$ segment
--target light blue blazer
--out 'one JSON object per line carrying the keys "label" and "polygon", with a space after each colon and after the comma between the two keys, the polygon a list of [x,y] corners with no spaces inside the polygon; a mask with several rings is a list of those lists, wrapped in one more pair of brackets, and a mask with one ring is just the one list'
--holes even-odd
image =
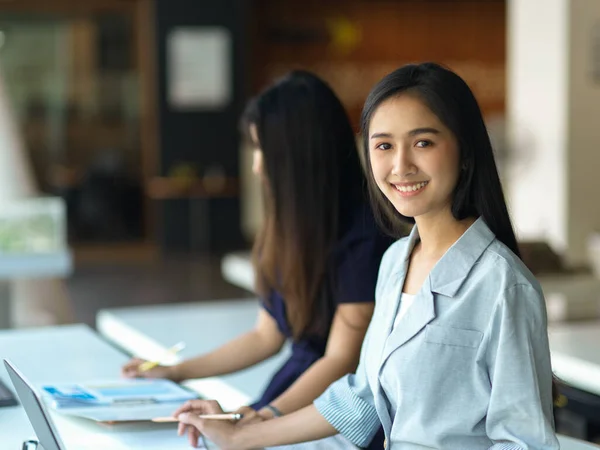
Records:
{"label": "light blue blazer", "polygon": [[400,240],[391,246],[382,259],[376,291],[376,308],[363,345],[357,374],[348,375],[331,385],[315,402],[317,409],[342,435],[358,446],[367,446],[382,423],[389,447],[393,450],[434,449],[453,450],[506,449],[558,449],[552,414],[552,378],[544,297],[538,283],[519,258],[497,239],[482,219],[478,219],[445,254],[431,271],[404,317],[394,326],[410,255],[419,235],[415,226],[409,237]]}

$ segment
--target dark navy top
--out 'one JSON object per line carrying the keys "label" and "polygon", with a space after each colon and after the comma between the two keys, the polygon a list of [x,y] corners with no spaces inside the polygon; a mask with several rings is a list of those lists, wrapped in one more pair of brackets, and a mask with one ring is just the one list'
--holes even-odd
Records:
{"label": "dark navy top", "polygon": [[[252,407],[259,409],[268,404],[284,392],[314,363],[324,355],[333,318],[337,305],[346,303],[375,302],[375,289],[380,262],[384,253],[394,240],[384,235],[378,228],[369,206],[363,204],[350,214],[339,239],[333,248],[329,277],[332,281],[328,286],[330,294],[325,296],[330,304],[318,309],[324,311],[325,317],[321,318],[325,325],[321,333],[307,333],[301,338],[292,342],[292,355],[280,369],[275,373],[261,397]],[[287,338],[293,339],[291,328],[287,319],[285,301],[277,291],[273,291],[263,306],[276,321],[279,329]],[[375,438],[370,448],[382,448],[383,440],[383,435]]]}

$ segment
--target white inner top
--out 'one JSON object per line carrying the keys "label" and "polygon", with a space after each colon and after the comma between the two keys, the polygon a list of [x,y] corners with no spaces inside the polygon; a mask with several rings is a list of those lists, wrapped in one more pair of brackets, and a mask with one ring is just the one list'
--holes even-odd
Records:
{"label": "white inner top", "polygon": [[400,321],[414,301],[415,295],[411,295],[403,292],[400,298],[400,303],[397,315],[395,319],[393,329],[395,329]]}

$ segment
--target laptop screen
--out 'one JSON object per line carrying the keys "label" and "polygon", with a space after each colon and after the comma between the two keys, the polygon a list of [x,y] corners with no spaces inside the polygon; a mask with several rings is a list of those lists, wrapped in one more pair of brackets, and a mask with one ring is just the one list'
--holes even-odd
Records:
{"label": "laptop screen", "polygon": [[41,400],[30,384],[13,364],[5,359],[4,362],[6,369],[13,384],[17,395],[27,415],[40,443],[45,450],[66,450],[58,435],[50,417],[45,408]]}

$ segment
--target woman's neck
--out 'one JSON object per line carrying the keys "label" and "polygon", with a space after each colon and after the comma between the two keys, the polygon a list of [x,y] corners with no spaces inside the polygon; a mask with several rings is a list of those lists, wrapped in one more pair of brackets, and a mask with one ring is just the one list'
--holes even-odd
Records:
{"label": "woman's neck", "polygon": [[439,259],[464,233],[477,219],[470,217],[459,221],[454,218],[449,210],[434,216],[420,216],[415,218],[415,222],[419,232],[420,241],[418,251],[423,256],[428,259]]}

